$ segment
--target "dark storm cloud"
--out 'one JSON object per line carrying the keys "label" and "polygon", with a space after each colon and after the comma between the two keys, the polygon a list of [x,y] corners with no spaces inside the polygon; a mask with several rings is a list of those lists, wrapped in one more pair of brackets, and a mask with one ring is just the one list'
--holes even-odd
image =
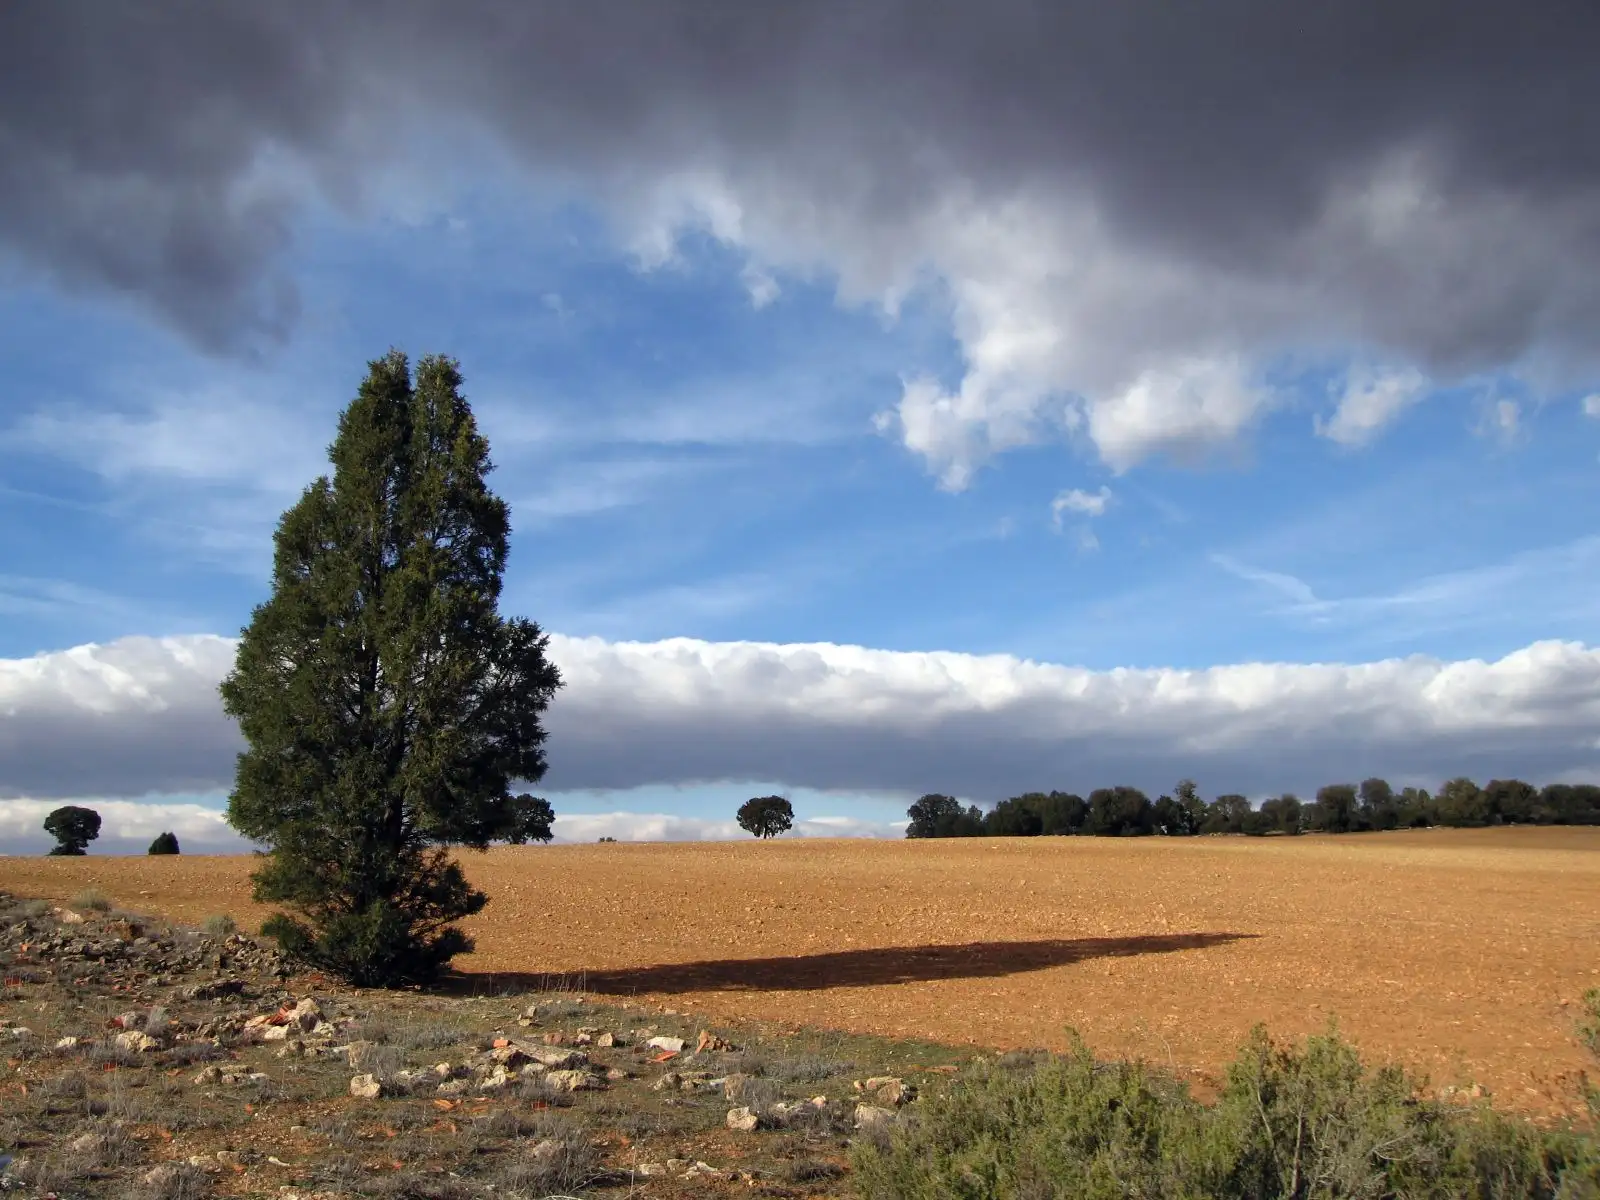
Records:
{"label": "dark storm cloud", "polygon": [[[94,0],[16,0],[0,9],[0,239],[69,286],[91,285],[140,298],[209,346],[281,331],[293,317],[292,289],[280,273],[295,195],[262,161],[278,155],[335,193],[354,194],[364,165],[394,159],[408,130],[466,119],[490,130],[527,163],[624,196],[673,171],[715,171],[780,231],[832,210],[817,238],[838,258],[885,236],[952,189],[970,188],[980,201],[1022,190],[1087,197],[1114,239],[1188,270],[1329,290],[1345,315],[1333,333],[1365,336],[1434,364],[1466,369],[1515,359],[1537,343],[1582,358],[1597,310],[1597,187],[1600,183],[1600,9],[1589,3],[1452,3],[1412,0],[1312,5],[1246,0],[1209,4],[883,1],[756,4],[686,0],[551,3],[285,2],[107,4]],[[1325,228],[1332,198],[1397,160],[1426,177],[1432,234],[1397,245]],[[1567,269],[1551,274],[1552,243]]]}

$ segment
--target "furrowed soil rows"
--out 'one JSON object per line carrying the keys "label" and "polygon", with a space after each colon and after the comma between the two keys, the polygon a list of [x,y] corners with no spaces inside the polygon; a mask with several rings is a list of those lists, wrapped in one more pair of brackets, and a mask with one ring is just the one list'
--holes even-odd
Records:
{"label": "furrowed soil rows", "polygon": [[[560,975],[591,995],[643,998],[712,1018],[761,1020],[1001,1048],[1066,1046],[1072,1027],[1103,1057],[1137,1056],[1203,1075],[1225,1063],[1258,1020],[1279,1037],[1319,1031],[1332,1016],[1371,1060],[1401,1060],[1440,1086],[1482,1084],[1504,1107],[1548,1114],[1574,1109],[1576,1075],[1589,1058],[1573,1034],[1582,992],[1600,984],[1600,829],[1510,829],[1282,839],[987,839],[901,842],[782,840],[772,842],[580,845],[499,849],[463,860],[492,903],[469,927],[479,950],[459,963],[489,988],[498,972],[534,982]],[[193,922],[223,911],[253,929],[266,912],[249,902],[249,857],[0,859],[0,888],[63,901],[94,885],[123,907]]]}

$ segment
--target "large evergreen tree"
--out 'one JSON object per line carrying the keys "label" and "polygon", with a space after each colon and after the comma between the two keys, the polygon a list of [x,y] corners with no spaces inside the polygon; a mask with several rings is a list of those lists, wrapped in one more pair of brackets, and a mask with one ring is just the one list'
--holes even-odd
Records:
{"label": "large evergreen tree", "polygon": [[471,888],[449,847],[550,839],[551,808],[543,799],[509,791],[513,780],[538,781],[546,770],[541,718],[561,681],[537,624],[497,613],[509,534],[508,506],[485,486],[491,462],[450,358],[424,357],[413,375],[403,353],[374,361],[329,450],[333,472],[311,484],[277,526],[271,599],[258,607],[243,635],[235,667],[221,687],[224,704],[246,739],[227,813],[232,826],[269,850],[254,878],[257,899],[287,906],[263,927],[292,954],[357,984],[387,986],[425,981],[472,943],[452,922],[483,909],[487,897]]}

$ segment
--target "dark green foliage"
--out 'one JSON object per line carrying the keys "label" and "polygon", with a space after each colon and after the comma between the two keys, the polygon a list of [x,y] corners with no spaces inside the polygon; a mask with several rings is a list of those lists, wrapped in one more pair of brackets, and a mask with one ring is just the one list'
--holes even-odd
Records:
{"label": "dark green foliage", "polygon": [[1196,783],[1190,779],[1184,779],[1179,781],[1174,790],[1174,800],[1181,815],[1179,819],[1180,833],[1194,835],[1199,833],[1205,822],[1209,808],[1199,793]]}
{"label": "dark green foliage", "polygon": [[736,818],[740,827],[753,835],[763,839],[776,836],[787,831],[792,827],[794,816],[792,806],[786,798],[774,795],[749,799],[737,810]]}
{"label": "dark green foliage", "polygon": [[1032,792],[1002,801],[989,813],[982,818],[982,833],[991,836],[1050,836],[1074,834],[1081,830],[1088,813],[1088,806],[1082,798],[1068,793],[1053,791],[1049,793]]}
{"label": "dark green foliage", "polygon": [[552,814],[546,801],[509,790],[512,780],[537,781],[545,772],[543,713],[561,682],[538,625],[497,613],[509,533],[508,507],[484,483],[491,464],[451,359],[424,357],[413,378],[404,354],[374,361],[329,450],[334,473],[312,483],[276,531],[272,597],[255,611],[221,695],[246,740],[228,807],[230,824],[269,850],[254,878],[256,898],[288,906],[262,927],[291,953],[356,984],[390,986],[427,980],[472,943],[451,922],[481,910],[487,898],[470,887],[448,847],[550,839]]}
{"label": "dark green foliage", "polygon": [[1037,805],[1034,801],[1035,793],[1001,801],[984,817],[983,824],[985,836],[1037,836],[1043,834],[1043,822]]}
{"label": "dark green foliage", "polygon": [[157,835],[150,845],[147,851],[147,855],[180,855],[180,844],[174,832],[166,831]]}
{"label": "dark green foliage", "polygon": [[1306,815],[1308,827],[1318,832],[1341,833],[1354,832],[1359,826],[1359,804],[1357,787],[1349,784],[1332,784],[1319,789],[1315,800]]}
{"label": "dark green foliage", "polygon": [[979,836],[984,832],[982,812],[974,806],[963,808],[954,797],[938,794],[925,794],[907,809],[909,820],[906,837],[911,838],[933,838]]}
{"label": "dark green foliage", "polygon": [[1135,836],[1151,834],[1155,831],[1155,813],[1153,805],[1144,793],[1133,787],[1120,786],[1092,791],[1088,799],[1088,812],[1083,832],[1103,836]]}
{"label": "dark green foliage", "polygon": [[1201,832],[1207,834],[1230,833],[1243,833],[1246,819],[1253,813],[1248,798],[1239,794],[1223,794],[1210,804],[1207,818],[1201,828]]}
{"label": "dark green foliage", "polygon": [[1398,800],[1399,822],[1401,828],[1419,828],[1431,826],[1436,823],[1437,814],[1435,802],[1428,790],[1408,787],[1402,791]]}
{"label": "dark green foliage", "polygon": [[1075,794],[1051,790],[1048,794],[1034,793],[1030,794],[1041,824],[1041,833],[1046,836],[1053,836],[1077,834],[1087,819],[1089,805],[1083,798]]}
{"label": "dark green foliage", "polygon": [[1461,827],[1474,827],[1488,824],[1490,812],[1488,802],[1484,792],[1470,778],[1460,777],[1449,781],[1442,786],[1436,798],[1439,824]]}
{"label": "dark green foliage", "polygon": [[1497,824],[1528,824],[1534,821],[1539,798],[1539,791],[1522,780],[1496,780],[1489,781],[1482,791],[1490,822]]}
{"label": "dark green foliage", "polygon": [[1154,802],[1152,815],[1154,832],[1166,836],[1192,836],[1200,833],[1207,817],[1207,805],[1199,794],[1194,780],[1184,779],[1178,782],[1172,796],[1162,795]]}
{"label": "dark green foliage", "polygon": [[986,814],[943,794],[926,794],[910,807],[907,837],[1083,835],[1122,836],[1152,833],[1173,837],[1198,834],[1297,835],[1305,832],[1344,833],[1429,827],[1501,824],[1600,824],[1600,785],[1555,783],[1540,790],[1519,780],[1496,780],[1480,790],[1470,779],[1455,779],[1442,786],[1438,796],[1409,785],[1397,794],[1387,781],[1373,776],[1359,785],[1335,784],[1319,789],[1315,803],[1304,804],[1292,793],[1265,800],[1256,810],[1242,794],[1224,794],[1208,805],[1191,779],[1180,780],[1171,796],[1162,795],[1152,804],[1136,789],[1124,787],[1096,790],[1088,802],[1068,792],[1029,792],[1000,801]]}
{"label": "dark green foliage", "polygon": [[1231,1066],[1223,1092],[1210,1107],[1193,1100],[1184,1086],[1141,1064],[1098,1064],[1080,1043],[1070,1053],[1019,1071],[991,1063],[921,1105],[923,1111],[884,1140],[861,1139],[853,1153],[859,1194],[884,1200],[1083,1198],[1291,1200],[1377,1200],[1586,1196],[1599,1161],[1592,1141],[1500,1117],[1485,1109],[1457,1110],[1416,1098],[1416,1083],[1397,1068],[1369,1071],[1334,1031],[1295,1047],[1274,1046],[1259,1029]]}
{"label": "dark green foliage", "polygon": [[1592,784],[1551,784],[1541,790],[1536,808],[1537,818],[1541,824],[1592,825],[1600,824],[1600,786]]}
{"label": "dark green foliage", "polygon": [[43,823],[44,830],[57,840],[57,845],[48,852],[51,856],[80,856],[85,854],[87,845],[98,837],[102,819],[96,811],[84,807],[68,805],[55,809],[47,815]]}
{"label": "dark green foliage", "polygon": [[1287,794],[1264,801],[1260,809],[1260,814],[1270,822],[1270,828],[1274,832],[1296,836],[1302,832],[1303,807],[1297,796]]}
{"label": "dark green foliage", "polygon": [[1395,829],[1399,826],[1400,805],[1388,781],[1375,777],[1364,780],[1359,787],[1358,827],[1365,830],[1382,831]]}

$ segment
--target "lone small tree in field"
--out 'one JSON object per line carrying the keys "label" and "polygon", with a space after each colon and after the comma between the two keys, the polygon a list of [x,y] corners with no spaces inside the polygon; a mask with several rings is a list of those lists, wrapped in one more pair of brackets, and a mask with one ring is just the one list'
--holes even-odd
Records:
{"label": "lone small tree in field", "polygon": [[180,844],[174,832],[166,831],[157,835],[150,845],[147,852],[148,855],[180,855]]}
{"label": "lone small tree in field", "polygon": [[758,838],[766,839],[787,831],[792,827],[794,814],[790,802],[782,796],[768,796],[749,799],[737,810],[736,819],[741,827]]}
{"label": "lone small tree in field", "polygon": [[413,374],[403,353],[374,361],[329,450],[333,476],[317,479],[283,516],[276,531],[272,591],[244,630],[234,671],[221,684],[222,702],[246,738],[228,808],[229,823],[269,851],[254,878],[256,899],[288,906],[262,927],[292,955],[359,985],[394,986],[428,980],[472,942],[452,923],[485,907],[486,895],[471,888],[449,847],[550,839],[553,814],[547,801],[509,790],[512,780],[538,781],[546,771],[542,715],[562,682],[537,624],[497,612],[509,536],[509,508],[484,483],[492,464],[450,358],[424,357]]}
{"label": "lone small tree in field", "polygon": [[53,856],[81,856],[85,854],[87,845],[98,837],[102,822],[99,814],[91,809],[70,805],[58,808],[47,815],[43,823],[44,830],[57,840],[57,845],[48,852]]}

